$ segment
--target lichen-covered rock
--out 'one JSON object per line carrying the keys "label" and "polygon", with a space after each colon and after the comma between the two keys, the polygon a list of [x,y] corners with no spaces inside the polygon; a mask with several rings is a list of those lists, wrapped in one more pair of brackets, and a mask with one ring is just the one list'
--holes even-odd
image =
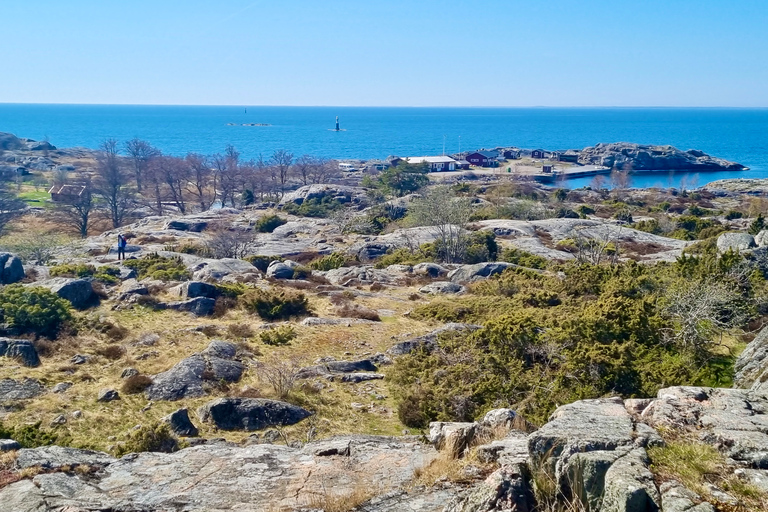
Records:
{"label": "lichen-covered rock", "polygon": [[738,252],[742,252],[750,249],[756,247],[755,241],[752,235],[745,233],[723,233],[718,238],[716,244],[719,252],[724,253],[730,250]]}
{"label": "lichen-covered rock", "polygon": [[218,290],[215,285],[200,281],[189,281],[182,284],[180,290],[181,296],[187,299],[191,299],[199,297],[214,299],[218,296]]}
{"label": "lichen-covered rock", "polygon": [[768,372],[768,328],[764,328],[758,334],[745,348],[736,360],[734,367],[735,372],[734,383],[734,387],[743,388],[748,388],[754,384],[758,390],[764,386],[763,380],[768,380],[760,377]]}
{"label": "lichen-covered rock", "polygon": [[25,378],[21,380],[7,379],[0,380],[0,403],[6,403],[18,400],[24,400],[33,398],[40,395],[45,392],[45,388],[39,381],[29,378]]}
{"label": "lichen-covered rock", "polygon": [[46,288],[60,297],[70,302],[75,309],[86,309],[98,303],[98,298],[95,294],[91,282],[85,279],[79,279],[58,277],[33,283],[33,286]]}
{"label": "lichen-covered rock", "polygon": [[638,447],[613,463],[605,474],[605,489],[600,510],[607,512],[640,512],[657,511],[661,509],[662,501],[654,482],[653,476],[649,469],[650,462],[644,449]]}
{"label": "lichen-covered rock", "polygon": [[440,281],[436,282],[430,283],[418,289],[421,293],[434,294],[460,294],[466,291],[465,287],[456,283],[445,281]]}
{"label": "lichen-covered rock", "polygon": [[25,273],[22,262],[17,256],[10,253],[0,253],[0,283],[5,284],[12,284],[20,281],[25,277]]}
{"label": "lichen-covered rock", "polygon": [[237,350],[233,344],[226,342],[214,340],[203,352],[187,357],[168,370],[153,377],[153,384],[148,387],[146,391],[147,398],[151,400],[176,400],[203,396],[206,392],[204,386],[205,380],[235,382],[239,380],[245,368],[241,362],[234,360]]}
{"label": "lichen-covered rock", "polygon": [[120,399],[119,393],[115,390],[110,388],[106,388],[100,390],[98,394],[97,401],[100,402],[108,402]]}
{"label": "lichen-covered rock", "polygon": [[56,469],[65,466],[107,466],[117,460],[103,452],[56,446],[45,446],[32,449],[23,449],[19,450],[15,462],[15,466],[19,469],[23,469],[31,467],[40,467],[44,469]]}
{"label": "lichen-covered rock", "polygon": [[504,262],[487,262],[468,265],[464,265],[449,273],[448,277],[452,282],[457,283],[474,282],[502,272],[508,268],[515,267],[516,265]]}
{"label": "lichen-covered rock", "polygon": [[282,426],[295,424],[311,415],[309,411],[297,406],[288,403],[275,400],[246,398],[219,398],[208,403],[198,409],[198,416],[201,421],[213,423],[216,427],[225,430],[244,430],[248,431],[257,430],[273,426]]}
{"label": "lichen-covered rock", "polygon": [[5,338],[0,338],[0,357],[5,357],[18,360],[22,365],[29,367],[36,367],[40,365],[40,360],[36,349],[33,343],[28,340],[21,340]]}
{"label": "lichen-covered rock", "polygon": [[213,312],[215,307],[215,299],[204,297],[197,297],[188,300],[171,302],[166,304],[166,308],[172,310],[191,313],[197,316],[208,316],[214,313]]}

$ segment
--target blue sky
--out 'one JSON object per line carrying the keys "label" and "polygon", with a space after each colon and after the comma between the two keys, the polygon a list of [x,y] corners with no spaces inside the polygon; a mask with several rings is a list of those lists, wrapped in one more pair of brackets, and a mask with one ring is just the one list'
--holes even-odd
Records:
{"label": "blue sky", "polygon": [[36,103],[192,104],[233,105],[469,106],[768,106],[768,0],[477,0],[473,1],[433,0],[260,0],[130,0],[39,0],[33,3],[0,0],[0,33],[4,42],[0,102]]}

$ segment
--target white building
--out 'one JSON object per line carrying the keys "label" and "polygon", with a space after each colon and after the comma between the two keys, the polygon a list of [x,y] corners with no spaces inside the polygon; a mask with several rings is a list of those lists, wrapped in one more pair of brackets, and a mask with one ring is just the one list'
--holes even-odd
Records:
{"label": "white building", "polygon": [[453,159],[446,156],[426,156],[424,157],[410,157],[406,158],[407,163],[412,164],[417,164],[428,163],[430,167],[430,172],[455,171],[457,162]]}

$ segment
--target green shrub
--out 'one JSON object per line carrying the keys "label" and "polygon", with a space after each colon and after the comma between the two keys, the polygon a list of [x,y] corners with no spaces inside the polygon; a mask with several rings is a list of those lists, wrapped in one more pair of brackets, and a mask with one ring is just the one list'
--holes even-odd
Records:
{"label": "green shrub", "polygon": [[577,212],[582,218],[586,218],[587,215],[591,215],[595,213],[595,209],[589,206],[585,205],[582,205],[577,208]]}
{"label": "green shrub", "polygon": [[399,248],[390,251],[377,260],[374,266],[379,269],[383,269],[390,265],[400,264],[409,265],[413,265],[424,262],[434,261],[434,259],[418,250],[414,252],[406,248]]}
{"label": "green shrub", "polygon": [[288,221],[276,215],[269,215],[261,218],[255,223],[256,230],[262,233],[271,233],[278,227],[287,223]]}
{"label": "green shrub", "polygon": [[311,269],[321,271],[327,271],[339,268],[345,265],[347,261],[347,257],[344,253],[336,252],[311,262],[309,265]]}
{"label": "green shrub", "polygon": [[249,262],[255,267],[262,272],[266,272],[271,262],[276,261],[284,261],[284,258],[277,256],[252,255],[243,259]]}
{"label": "green shrub", "polygon": [[70,305],[68,301],[59,297],[47,289],[40,287],[24,287],[20,285],[8,285],[0,290],[0,321],[7,323],[11,327],[16,328],[23,332],[47,336],[54,336],[65,322],[71,319]]}
{"label": "green shrub", "polygon": [[765,220],[761,212],[750,225],[748,230],[749,234],[756,235],[762,230],[763,230],[765,226]]}
{"label": "green shrub", "polygon": [[287,212],[294,215],[308,217],[327,218],[335,211],[343,208],[343,203],[334,198],[324,196],[322,199],[316,198],[306,200],[300,205],[293,203],[286,204],[282,209]]}
{"label": "green shrub", "polygon": [[312,314],[306,296],[302,293],[290,289],[282,290],[272,290],[254,289],[247,292],[240,296],[240,302],[247,311],[258,314],[262,319],[270,321],[286,319],[297,316],[304,316]]}
{"label": "green shrub", "polygon": [[664,232],[663,231],[657,219],[652,219],[648,220],[644,220],[634,223],[631,227],[637,230],[653,234],[660,235]]}
{"label": "green shrub", "polygon": [[633,217],[631,211],[627,208],[623,208],[615,213],[613,217],[617,220],[629,223],[633,223]]}
{"label": "green shrub", "polygon": [[743,217],[743,213],[739,211],[734,210],[730,210],[725,214],[725,218],[728,220],[732,220],[739,219]]}
{"label": "green shrub", "polygon": [[231,298],[236,298],[246,292],[249,288],[241,283],[219,283],[215,285],[218,296],[221,296]]}
{"label": "green shrub", "polygon": [[116,454],[119,458],[128,453],[153,452],[162,452],[169,453],[178,451],[180,447],[178,439],[173,435],[167,423],[158,423],[153,425],[142,426],[131,433],[127,441],[118,445],[116,449]]}
{"label": "green shrub", "polygon": [[85,264],[60,264],[50,267],[49,271],[50,277],[61,277],[80,278],[93,276],[96,272],[96,266]]}
{"label": "green shrub", "polygon": [[42,422],[39,421],[33,424],[19,425],[7,428],[0,424],[0,439],[12,439],[18,442],[24,448],[34,448],[56,444],[65,445],[64,439],[62,439],[55,433],[43,430],[40,427]]}
{"label": "green shrub", "polygon": [[123,265],[136,270],[140,279],[147,278],[165,281],[185,281],[191,279],[191,274],[186,268],[181,257],[177,256],[167,258],[154,253],[141,259],[125,260]]}
{"label": "green shrub", "polygon": [[511,263],[526,267],[538,269],[542,269],[546,268],[550,261],[545,258],[513,247],[509,247],[504,249],[498,259],[500,261]]}
{"label": "green shrub", "polygon": [[281,346],[286,345],[296,338],[297,335],[294,329],[290,326],[278,326],[278,327],[260,332],[259,337],[264,344],[272,346]]}

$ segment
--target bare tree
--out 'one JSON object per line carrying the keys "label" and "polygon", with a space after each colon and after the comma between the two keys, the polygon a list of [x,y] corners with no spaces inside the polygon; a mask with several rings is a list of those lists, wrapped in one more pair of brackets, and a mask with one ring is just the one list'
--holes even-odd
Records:
{"label": "bare tree", "polygon": [[143,181],[146,173],[152,160],[160,155],[160,151],[147,142],[136,138],[125,143],[126,152],[132,160],[133,167],[137,190],[140,194],[142,191]]}
{"label": "bare tree", "polygon": [[617,264],[619,260],[620,248],[619,240],[622,227],[620,226],[616,227],[605,225],[593,229],[589,226],[583,226],[579,228],[575,228],[572,232],[576,247],[576,251],[575,255],[577,260],[582,263],[590,263],[594,265],[599,265],[603,263]]}
{"label": "bare tree", "polygon": [[5,190],[1,184],[0,186],[0,232],[2,232],[8,223],[24,214],[28,207],[26,203],[11,193]]}
{"label": "bare tree", "polygon": [[133,194],[128,185],[128,178],[118,152],[118,142],[114,139],[108,139],[101,144],[96,171],[95,191],[99,198],[104,201],[107,208],[109,217],[114,229],[123,224],[126,218],[131,212],[134,205]]}
{"label": "bare tree", "polygon": [[219,178],[219,185],[221,202],[223,207],[229,201],[233,209],[236,205],[237,196],[242,186],[242,177],[240,171],[239,152],[230,144],[225,150],[224,155],[217,154],[212,157],[213,166],[218,174]]}
{"label": "bare tree", "polygon": [[287,183],[290,177],[293,160],[293,154],[285,150],[280,149],[275,151],[270,158],[270,162],[274,170],[275,176],[280,188],[280,199],[284,195]]}
{"label": "bare tree", "polygon": [[91,181],[89,178],[81,185],[84,187],[82,193],[75,199],[67,203],[57,205],[55,209],[57,215],[60,221],[75,228],[82,238],[87,238],[89,229],[93,226],[94,220],[95,206]]}
{"label": "bare tree", "polygon": [[270,384],[279,398],[284,399],[292,391],[299,376],[302,365],[298,359],[294,358],[290,358],[284,359],[273,356],[260,362],[257,368],[257,372],[260,380],[265,380]]}
{"label": "bare tree", "polygon": [[182,214],[186,214],[186,206],[185,193],[190,174],[186,160],[177,157],[163,156],[154,159],[152,165],[157,176],[162,182],[168,198],[178,209]]}
{"label": "bare tree", "polygon": [[197,203],[201,211],[207,211],[217,199],[217,179],[218,175],[211,167],[206,158],[202,155],[191,153],[186,156],[186,163],[189,169],[189,179],[186,186],[187,192]]}
{"label": "bare tree", "polygon": [[339,177],[340,173],[338,166],[338,162],[320,157],[315,157],[311,162],[308,171],[308,177],[309,183],[313,184],[330,183]]}
{"label": "bare tree", "polygon": [[298,158],[296,161],[295,167],[296,173],[300,179],[303,185],[308,185],[310,177],[310,167],[314,164],[315,158],[305,154]]}
{"label": "bare tree", "polygon": [[462,262],[467,248],[468,239],[466,227],[472,212],[471,202],[469,198],[452,197],[451,191],[448,186],[439,186],[430,190],[421,198],[413,202],[410,209],[411,216],[418,225],[427,227],[437,237],[444,261],[449,263]]}
{"label": "bare tree", "polygon": [[207,240],[206,245],[210,252],[214,258],[236,258],[241,259],[250,254],[252,254],[256,244],[256,233],[251,229],[242,229],[220,226],[214,227],[212,236]]}
{"label": "bare tree", "polygon": [[613,193],[618,197],[622,197],[625,191],[631,187],[632,180],[631,179],[631,166],[627,165],[621,170],[615,169],[610,173],[610,182]]}

